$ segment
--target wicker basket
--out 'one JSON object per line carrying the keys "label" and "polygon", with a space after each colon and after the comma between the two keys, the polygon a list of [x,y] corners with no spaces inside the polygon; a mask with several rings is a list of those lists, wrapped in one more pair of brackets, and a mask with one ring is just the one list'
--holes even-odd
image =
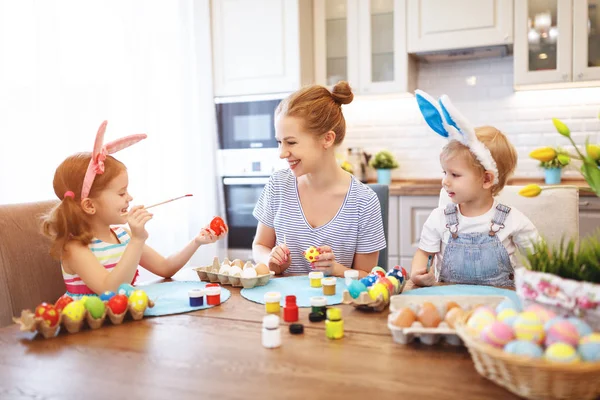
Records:
{"label": "wicker basket", "polygon": [[583,362],[575,364],[565,364],[551,363],[541,359],[534,359],[524,356],[512,355],[478,340],[470,334],[466,322],[473,312],[469,312],[456,324],[456,331],[468,349],[478,373],[486,378],[520,396],[529,399],[575,399],[579,400],[596,399],[600,394],[600,362]]}

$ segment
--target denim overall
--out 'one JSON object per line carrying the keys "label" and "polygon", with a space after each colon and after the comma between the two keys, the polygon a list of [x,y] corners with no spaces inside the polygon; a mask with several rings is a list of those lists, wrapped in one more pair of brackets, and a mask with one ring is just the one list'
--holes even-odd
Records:
{"label": "denim overall", "polygon": [[511,209],[507,206],[500,204],[496,206],[495,213],[491,222],[489,232],[459,234],[458,229],[457,206],[451,202],[444,211],[447,227],[451,235],[443,255],[442,267],[440,273],[440,281],[454,283],[514,287],[514,281],[513,268],[510,262],[509,254],[496,234],[500,229],[504,228],[504,223]]}

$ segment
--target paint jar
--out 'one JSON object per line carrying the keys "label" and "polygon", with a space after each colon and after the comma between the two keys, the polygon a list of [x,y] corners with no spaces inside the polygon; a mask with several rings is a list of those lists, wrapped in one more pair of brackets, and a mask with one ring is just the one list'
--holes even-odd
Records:
{"label": "paint jar", "polygon": [[212,305],[213,306],[218,305],[222,302],[220,300],[221,294],[221,287],[217,285],[218,286],[210,286],[209,288],[208,284],[205,289],[207,306],[208,305]]}
{"label": "paint jar", "polygon": [[298,321],[299,317],[299,311],[296,302],[296,296],[290,295],[285,297],[284,320],[286,322],[294,322]]}
{"label": "paint jar", "polygon": [[310,272],[308,276],[309,277],[310,285],[313,288],[320,288],[321,286],[321,282],[324,275],[323,272],[316,271],[314,272]]}
{"label": "paint jar", "polygon": [[359,276],[359,271],[357,270],[350,269],[345,271],[344,272],[345,283],[347,287],[348,286],[351,284],[352,280],[358,280]]}
{"label": "paint jar", "polygon": [[326,325],[326,337],[330,339],[339,339],[343,338],[344,334],[344,329],[341,311],[339,308],[332,307],[327,310],[327,320],[325,321]]}
{"label": "paint jar", "polygon": [[336,294],[336,288],[337,278],[335,277],[328,277],[321,280],[323,289],[323,294],[326,296],[332,296]]}
{"label": "paint jar", "polygon": [[200,288],[193,288],[195,289],[191,289],[188,291],[189,303],[190,307],[199,307],[204,305],[204,290]]}
{"label": "paint jar", "polygon": [[318,314],[322,314],[322,315],[324,319],[325,315],[327,308],[327,300],[325,297],[321,296],[315,296],[310,298],[311,312],[312,313]]}
{"label": "paint jar", "polygon": [[268,292],[264,294],[265,309],[267,314],[280,314],[280,309],[281,293],[277,292]]}
{"label": "paint jar", "polygon": [[281,346],[281,331],[279,325],[279,316],[271,314],[263,317],[262,330],[262,345],[266,348],[276,348]]}

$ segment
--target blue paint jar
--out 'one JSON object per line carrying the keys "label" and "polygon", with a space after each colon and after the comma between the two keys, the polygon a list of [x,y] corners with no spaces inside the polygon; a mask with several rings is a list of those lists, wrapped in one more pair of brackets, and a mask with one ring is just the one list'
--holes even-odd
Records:
{"label": "blue paint jar", "polygon": [[189,301],[190,308],[191,307],[199,307],[204,305],[204,299],[205,291],[199,288],[195,288],[188,291]]}

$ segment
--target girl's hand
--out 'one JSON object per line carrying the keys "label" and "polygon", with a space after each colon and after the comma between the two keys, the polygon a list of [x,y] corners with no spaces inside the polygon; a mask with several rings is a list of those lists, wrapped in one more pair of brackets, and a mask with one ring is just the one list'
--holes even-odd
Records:
{"label": "girl's hand", "polygon": [[433,267],[429,273],[425,267],[417,269],[411,276],[411,279],[415,285],[423,287],[428,286],[433,286],[436,281],[435,276],[433,272]]}
{"label": "girl's hand", "polygon": [[228,228],[226,224],[222,223],[223,224],[219,226],[220,234],[217,234],[214,229],[212,229],[210,225],[205,226],[194,240],[196,244],[200,245],[204,245],[213,243],[224,237],[228,232]]}
{"label": "girl's hand", "polygon": [[132,238],[140,239],[144,242],[148,237],[148,233],[145,228],[145,224],[154,216],[141,205],[138,206],[135,206],[129,211],[127,216],[127,220],[131,233]]}
{"label": "girl's hand", "polygon": [[346,268],[340,264],[336,262],[335,258],[335,254],[330,246],[321,246],[316,249],[320,254],[316,257],[316,261],[311,264],[311,268],[317,271],[323,272],[327,276],[343,276],[344,272],[343,272]]}
{"label": "girl's hand", "polygon": [[[284,272],[291,264],[291,255],[289,249],[286,244],[282,244],[274,247],[271,251],[269,255],[269,268],[280,274]],[[275,268],[270,268],[273,266]]]}

